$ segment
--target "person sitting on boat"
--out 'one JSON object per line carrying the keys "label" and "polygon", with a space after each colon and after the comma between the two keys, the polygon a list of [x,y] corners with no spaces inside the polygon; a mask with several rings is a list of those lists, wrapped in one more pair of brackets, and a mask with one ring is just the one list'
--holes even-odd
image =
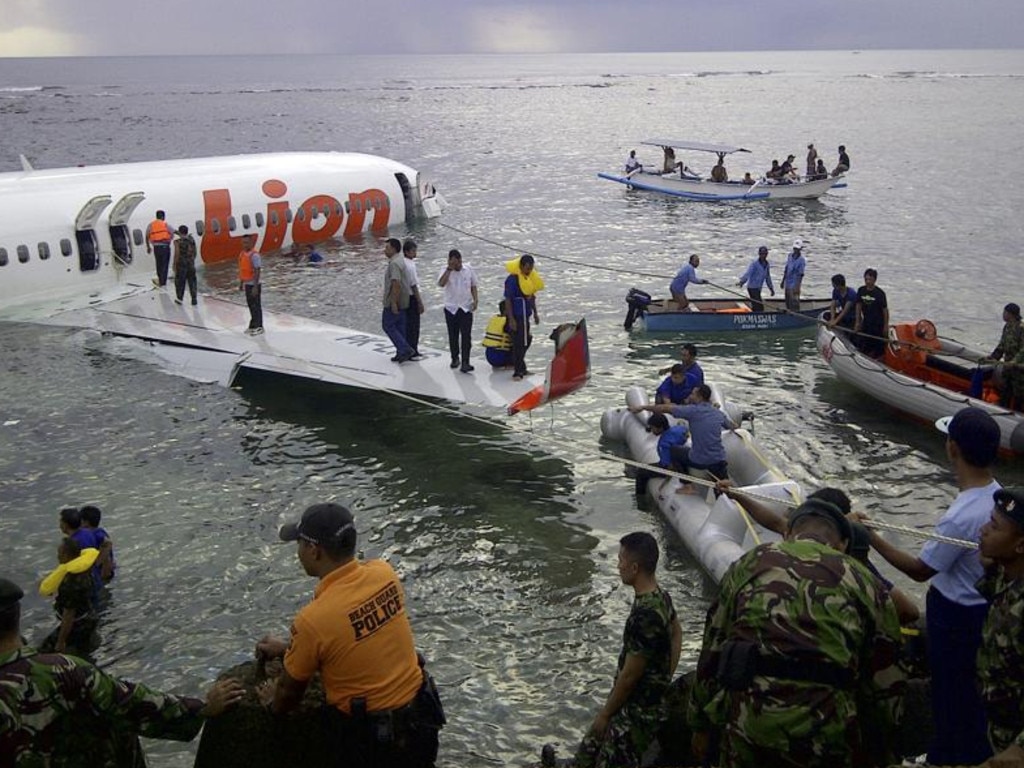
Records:
{"label": "person sitting on boat", "polygon": [[787,259],[782,279],[782,286],[784,290],[787,309],[797,313],[800,309],[800,299],[802,284],[806,267],[806,258],[802,255],[803,246],[802,239],[794,240],[792,250]]}
{"label": "person sitting on boat", "polygon": [[856,316],[855,308],[857,297],[857,290],[847,286],[845,276],[841,274],[836,274],[830,279],[833,287],[829,316],[828,327],[833,329],[837,327],[848,330],[853,330]]}
{"label": "person sitting on boat", "polygon": [[762,288],[766,283],[771,294],[774,298],[775,292],[770,273],[770,265],[768,261],[769,249],[763,245],[758,249],[758,258],[751,262],[746,271],[736,284],[740,287],[747,286],[747,290],[751,300],[751,309],[755,312],[764,312],[764,305],[762,299]]}
{"label": "person sitting on boat", "polygon": [[682,267],[670,284],[670,292],[680,311],[688,311],[689,303],[686,294],[686,289],[689,284],[707,284],[706,280],[701,278],[697,275],[696,270],[700,263],[700,258],[698,254],[692,254],[687,264]]}
{"label": "person sitting on boat", "polygon": [[670,375],[664,379],[657,389],[655,395],[655,403],[669,403],[679,405],[684,404],[695,387],[703,383],[703,372],[695,362],[689,369],[682,363],[672,365]]}
{"label": "person sitting on boat", "polygon": [[701,175],[689,168],[684,162],[680,161],[677,165],[680,173],[680,178],[687,180],[700,180],[702,179]]}
{"label": "person sitting on boat", "polygon": [[490,318],[487,324],[482,344],[485,348],[485,357],[488,363],[494,368],[509,368],[512,364],[512,340],[506,329],[505,300],[498,302],[498,314]]}
{"label": "person sitting on boat", "polygon": [[745,173],[742,182],[743,184],[752,186],[757,183],[755,179],[752,176],[749,171]]}
{"label": "person sitting on boat", "polygon": [[[716,480],[728,478],[728,466],[721,434],[723,430],[737,428],[737,424],[723,411],[711,402],[711,388],[703,384],[694,388],[686,404],[681,406],[666,404],[646,405],[630,409],[635,412],[646,410],[652,411],[656,414],[670,414],[675,417],[686,420],[691,434],[691,445],[689,449],[681,449],[674,452],[673,461],[679,472],[686,474],[692,469],[705,470]],[[692,493],[692,485],[684,481],[676,493]]]}
{"label": "person sitting on boat", "polygon": [[671,174],[675,172],[677,167],[677,163],[674,150],[671,146],[664,146],[662,147],[664,154],[663,167],[662,174]]}
{"label": "person sitting on boat", "polygon": [[850,167],[850,159],[843,144],[838,147],[839,157],[837,165],[832,173],[833,177],[838,176],[848,171]]}
{"label": "person sitting on boat", "polygon": [[[1004,325],[999,343],[988,358],[979,362],[993,362],[1003,360],[1010,363],[1024,347],[1024,326],[1021,322],[1021,313],[1020,306],[1015,303],[1009,303],[1004,307],[1003,314]],[[1012,398],[1015,380],[1019,376],[1024,376],[1023,372],[1004,366],[1002,377],[1003,386],[1001,390],[1000,403],[1003,407],[1008,407]]]}
{"label": "person sitting on boat", "polygon": [[886,341],[889,331],[889,315],[886,293],[876,285],[877,271],[869,267],[864,274],[865,285],[857,290],[856,315],[854,331],[858,334],[855,344],[862,353],[876,359],[884,358]]}
{"label": "person sitting on boat", "polygon": [[814,172],[808,175],[807,180],[809,181],[820,180],[828,178],[828,172],[823,159],[819,158]]}
{"label": "person sitting on boat", "polygon": [[795,156],[790,154],[780,167],[777,176],[778,181],[787,183],[791,183],[797,179],[797,174],[794,165]]}
{"label": "person sitting on boat", "polygon": [[728,183],[728,174],[724,164],[724,158],[720,157],[717,164],[712,168],[711,175],[711,180],[718,183]]}
{"label": "person sitting on boat", "polygon": [[[695,387],[704,383],[704,374],[702,368],[697,362],[698,350],[695,344],[690,343],[686,343],[681,346],[680,357],[681,363],[687,376],[687,383],[691,383],[690,392]],[[671,365],[658,371],[658,375],[665,375],[670,373],[674,369],[675,365]]]}
{"label": "person sitting on boat", "polygon": [[[689,428],[684,424],[670,425],[668,418],[662,413],[654,413],[649,418],[647,424],[647,430],[658,438],[657,449],[658,461],[657,468],[676,470],[675,456],[681,455],[689,435]],[[635,492],[637,496],[643,496],[646,491],[648,482],[652,479],[664,476],[654,469],[639,468],[635,477]]]}
{"label": "person sitting on boat", "polygon": [[628,158],[625,164],[625,173],[627,177],[631,177],[637,173],[642,171],[643,165],[636,159],[636,150],[631,150]]}
{"label": "person sitting on boat", "polygon": [[774,158],[771,168],[765,173],[765,177],[770,180],[774,181],[780,179],[781,167],[778,160]]}

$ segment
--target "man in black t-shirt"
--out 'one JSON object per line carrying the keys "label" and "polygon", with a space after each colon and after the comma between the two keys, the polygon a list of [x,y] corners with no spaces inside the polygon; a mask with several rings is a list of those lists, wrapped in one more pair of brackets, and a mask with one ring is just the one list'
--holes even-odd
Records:
{"label": "man in black t-shirt", "polygon": [[889,325],[889,315],[886,293],[876,285],[877,271],[869,267],[864,274],[865,284],[858,289],[857,294],[855,331],[857,335],[855,343],[863,353],[877,359],[884,356],[885,346]]}

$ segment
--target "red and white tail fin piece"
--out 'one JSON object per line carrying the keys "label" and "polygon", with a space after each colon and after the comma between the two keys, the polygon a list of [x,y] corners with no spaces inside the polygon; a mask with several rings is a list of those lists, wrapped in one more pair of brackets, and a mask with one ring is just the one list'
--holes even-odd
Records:
{"label": "red and white tail fin piece", "polygon": [[549,337],[556,343],[556,353],[548,365],[544,384],[534,388],[522,396],[508,407],[508,414],[513,415],[522,411],[528,411],[581,389],[590,378],[590,368],[589,345],[585,318],[578,322],[559,325]]}

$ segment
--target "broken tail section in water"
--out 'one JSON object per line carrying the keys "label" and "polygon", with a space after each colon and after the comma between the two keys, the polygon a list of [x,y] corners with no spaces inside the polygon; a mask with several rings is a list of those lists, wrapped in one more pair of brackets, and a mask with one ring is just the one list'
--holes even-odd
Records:
{"label": "broken tail section in water", "polygon": [[548,365],[544,383],[535,387],[512,403],[508,408],[509,416],[524,411],[528,411],[581,389],[590,378],[590,366],[589,343],[585,318],[578,322],[559,325],[550,336],[556,345],[556,353]]}

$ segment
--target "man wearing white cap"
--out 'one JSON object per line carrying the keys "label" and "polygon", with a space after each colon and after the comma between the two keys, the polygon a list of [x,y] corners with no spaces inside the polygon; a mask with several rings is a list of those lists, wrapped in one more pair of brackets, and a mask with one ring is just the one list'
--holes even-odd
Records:
{"label": "man wearing white cap", "polygon": [[787,258],[782,279],[782,285],[785,292],[786,308],[792,311],[800,311],[800,294],[806,266],[806,259],[802,254],[803,244],[800,238],[793,241],[793,249]]}

